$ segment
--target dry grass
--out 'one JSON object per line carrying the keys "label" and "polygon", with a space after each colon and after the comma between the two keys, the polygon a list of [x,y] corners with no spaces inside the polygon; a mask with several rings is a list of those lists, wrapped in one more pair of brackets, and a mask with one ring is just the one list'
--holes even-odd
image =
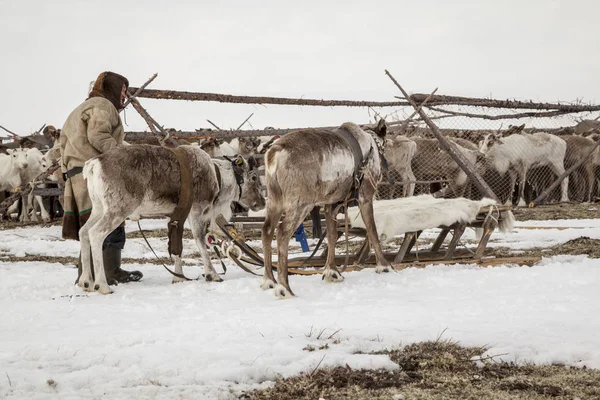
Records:
{"label": "dry grass", "polygon": [[513,213],[518,221],[533,220],[546,220],[569,219],[592,219],[600,217],[600,204],[570,203],[565,203],[563,204],[558,204],[542,205],[532,208],[522,207],[514,208]]}
{"label": "dry grass", "polygon": [[600,240],[587,237],[581,237],[570,240],[565,243],[551,247],[543,248],[537,248],[515,251],[515,249],[506,247],[486,248],[486,256],[503,257],[513,257],[517,256],[521,257],[530,257],[541,256],[548,257],[556,255],[587,255],[591,258],[600,258]]}
{"label": "dry grass", "polygon": [[278,379],[273,387],[245,393],[239,398],[252,400],[333,399],[545,399],[551,398],[564,399],[585,399],[600,398],[600,371],[587,369],[571,368],[559,365],[517,365],[510,363],[494,361],[494,357],[485,358],[477,363],[471,360],[475,357],[480,358],[486,348],[467,348],[450,341],[414,343],[401,349],[382,352],[401,367],[397,371],[379,370],[354,370],[349,367],[325,368],[305,373],[286,379]]}

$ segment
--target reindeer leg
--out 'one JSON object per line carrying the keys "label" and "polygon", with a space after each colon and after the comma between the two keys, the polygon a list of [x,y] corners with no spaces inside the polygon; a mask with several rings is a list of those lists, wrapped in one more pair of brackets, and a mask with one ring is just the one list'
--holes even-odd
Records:
{"label": "reindeer leg", "polygon": [[377,273],[388,272],[393,269],[391,265],[384,256],[378,236],[377,229],[375,223],[373,211],[373,201],[374,187],[368,182],[363,182],[363,183],[359,192],[359,207],[363,221],[364,221],[367,233],[367,236],[375,254],[377,264],[376,271]]}
{"label": "reindeer leg", "polygon": [[510,179],[509,187],[508,196],[504,204],[504,205],[508,206],[512,206],[513,202],[514,188],[515,190],[516,181],[517,179],[516,172],[512,171],[509,171],[509,181]]}
{"label": "reindeer leg", "polygon": [[586,168],[586,178],[587,188],[586,186],[587,191],[586,198],[586,202],[593,202],[592,195],[593,188],[594,182],[594,173],[592,169],[592,168],[587,167],[589,168]]}
{"label": "reindeer leg", "polygon": [[21,198],[21,211],[20,222],[28,222],[31,220],[29,214],[29,205],[27,196],[22,195]]}
{"label": "reindeer leg", "polygon": [[94,274],[95,278],[94,285],[94,290],[95,290],[102,294],[109,294],[113,293],[107,282],[104,264],[103,250],[102,248],[104,241],[108,235],[118,227],[122,223],[123,218],[113,213],[107,213],[95,224],[89,228],[89,239],[91,247],[92,258],[94,267]]}
{"label": "reindeer leg", "polygon": [[412,168],[411,167],[407,173],[408,182],[407,184],[408,188],[408,192],[407,192],[405,197],[412,197],[414,194],[415,188],[416,182],[415,184],[416,178],[412,170]]}
{"label": "reindeer leg", "polygon": [[527,172],[529,172],[525,169],[519,172],[519,191],[518,206],[522,207],[526,205],[524,193],[525,189]]}
{"label": "reindeer leg", "polygon": [[[174,265],[175,266],[174,271],[175,273],[183,276],[182,261],[181,256],[175,255],[173,255]],[[184,278],[173,276],[172,283],[173,284],[186,281]]]}
{"label": "reindeer leg", "polygon": [[[85,224],[80,229],[79,234],[81,250],[80,251],[80,259],[82,272],[77,284],[85,290],[90,292],[93,291],[93,279],[91,267],[92,261],[92,256],[90,238],[89,232],[91,227],[97,224],[101,220],[102,212],[101,208],[93,209],[89,218]],[[100,246],[100,252],[102,250]]]}
{"label": "reindeer leg", "polygon": [[286,210],[284,216],[277,229],[278,259],[277,267],[278,277],[278,283],[275,287],[275,293],[278,298],[289,298],[295,296],[289,285],[288,276],[288,252],[289,242],[292,236],[304,218],[310,211],[314,205],[307,206],[298,206],[292,210]]}
{"label": "reindeer leg", "polygon": [[[44,205],[42,197],[35,195],[34,198],[40,208],[41,217],[43,222],[48,222],[51,220],[50,215],[46,209]],[[38,214],[34,213],[34,216],[37,220],[37,215]]]}
{"label": "reindeer leg", "polygon": [[333,214],[333,205],[326,205],[324,208],[326,223],[326,229],[328,248],[327,258],[324,271],[322,275],[322,280],[329,282],[340,282],[344,279],[338,270],[335,263],[335,246],[338,238],[336,226],[337,224],[335,217]]}
{"label": "reindeer leg", "polygon": [[267,205],[265,221],[262,228],[262,242],[264,262],[264,273],[261,288],[264,290],[275,288],[276,282],[272,269],[272,242],[276,227],[283,211],[275,203],[275,201],[270,199],[267,203]]}
{"label": "reindeer leg", "polygon": [[222,282],[223,280],[218,274],[214,268],[205,242],[206,235],[209,222],[202,221],[198,218],[193,217],[189,219],[196,245],[198,247],[202,257],[204,266],[204,277],[207,282]]}
{"label": "reindeer leg", "polygon": [[[569,176],[566,176],[561,182],[561,202],[569,202],[568,190],[569,182]],[[563,172],[564,174],[564,167],[560,173],[560,168],[557,174],[558,176],[562,175]]]}

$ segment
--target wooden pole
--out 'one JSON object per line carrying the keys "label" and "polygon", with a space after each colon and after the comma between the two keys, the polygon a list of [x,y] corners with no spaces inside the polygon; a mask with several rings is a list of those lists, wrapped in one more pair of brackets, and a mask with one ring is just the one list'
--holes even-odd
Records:
{"label": "wooden pole", "polygon": [[39,135],[42,130],[43,130],[46,125],[46,123],[44,123],[41,128],[37,130],[34,134],[35,135]]}
{"label": "wooden pole", "polygon": [[[135,90],[131,96],[133,98],[137,97],[141,91],[145,89],[157,76],[158,74],[156,73],[150,77],[143,85]],[[130,104],[131,100],[129,97],[124,104],[123,109],[124,109]]]}
{"label": "wooden pole", "polygon": [[221,130],[221,128],[219,127],[211,121],[212,120],[207,119],[207,122],[213,126],[218,130]]}
{"label": "wooden pole", "polygon": [[495,200],[500,203],[499,199],[475,169],[474,165],[468,160],[464,156],[461,152],[457,150],[455,144],[445,139],[435,124],[427,115],[423,110],[418,108],[418,106],[407,93],[387,70],[385,70],[386,75],[389,77],[415,109],[418,110],[420,116],[427,124],[434,135],[438,140],[441,148],[447,151],[452,158],[467,175],[469,178],[484,195]]}
{"label": "wooden pole", "polygon": [[[160,99],[185,100],[192,101],[212,101],[226,103],[259,104],[293,105],[316,106],[374,107],[388,107],[409,106],[410,104],[406,102],[392,101],[385,102],[367,101],[335,100],[302,99],[290,98],[265,97],[251,96],[239,96],[226,94],[204,93],[181,91],[150,89],[144,89],[139,93],[137,97]],[[130,86],[129,90],[133,92],[138,89]]]}
{"label": "wooden pole", "polygon": [[2,129],[8,133],[14,137],[12,138],[19,138],[21,137],[17,134],[15,134],[15,133],[0,125],[1,130]]}
{"label": "wooden pole", "polygon": [[170,138],[170,134],[163,129],[149,114],[141,105],[137,99],[128,95],[132,105],[144,119],[153,133],[157,136],[161,137],[159,140],[162,146],[168,141],[177,148],[178,144],[175,140]]}
{"label": "wooden pole", "polygon": [[[263,136],[281,136],[290,132],[307,128],[284,128],[280,129],[275,129],[233,130],[213,130],[181,131],[171,134],[171,137],[176,138],[193,138],[204,137],[229,138],[240,137]],[[144,138],[152,134],[152,132],[142,131],[130,131],[126,133],[125,140],[134,140]],[[334,129],[338,127],[326,127],[322,129]]]}
{"label": "wooden pole", "polygon": [[530,208],[534,207],[542,202],[560,183],[576,169],[580,167],[594,152],[599,145],[600,147],[600,140],[597,140],[589,152],[584,156],[577,162],[569,168],[562,174],[549,186],[534,200],[528,204]]}
{"label": "wooden pole", "polygon": [[251,113],[237,128],[237,130],[240,130],[243,125],[246,124],[247,121],[252,117],[254,113]]}
{"label": "wooden pole", "polygon": [[400,125],[399,133],[404,132],[406,128],[410,122],[419,112],[438,90],[438,88],[436,88],[428,97],[424,99],[424,100],[418,107],[408,118],[404,120],[401,126]]}
{"label": "wooden pole", "polygon": [[[463,97],[457,96],[435,95],[429,102],[430,105],[463,105],[484,107],[495,108],[551,110],[557,110],[571,113],[596,111],[600,111],[600,105],[566,104],[544,103],[538,103],[529,101],[503,100]],[[405,98],[416,103],[421,103],[428,95],[419,93]]]}
{"label": "wooden pole", "polygon": [[490,120],[515,119],[534,117],[540,118],[545,117],[551,117],[563,115],[567,114],[572,112],[558,110],[543,112],[537,111],[533,112],[517,113],[512,114],[492,115],[466,113],[447,110],[432,106],[425,106],[430,110],[446,114],[450,116],[460,116]]}

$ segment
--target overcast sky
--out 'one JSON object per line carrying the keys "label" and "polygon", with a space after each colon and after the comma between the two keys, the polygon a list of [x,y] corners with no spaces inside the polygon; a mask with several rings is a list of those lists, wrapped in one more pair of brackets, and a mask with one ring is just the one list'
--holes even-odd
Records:
{"label": "overcast sky", "polygon": [[[600,72],[599,2],[594,0],[543,1],[533,0],[345,1],[225,1],[164,1],[0,0],[0,124],[18,133],[26,135],[46,123],[61,127],[71,110],[86,98],[90,82],[102,71],[111,70],[127,76],[132,86],[139,86],[155,72],[159,74],[150,88],[247,95],[386,101],[400,94],[383,71],[387,68],[409,92],[429,92],[439,86],[438,93],[458,95],[542,101],[573,101],[600,102],[598,79]],[[152,116],[166,127],[188,130],[208,126],[207,118],[224,128],[235,128],[252,112],[251,124],[256,128],[336,125],[345,121],[368,122],[369,116],[367,109],[245,105],[140,99]],[[145,123],[132,108],[126,111],[126,130],[146,130]]]}

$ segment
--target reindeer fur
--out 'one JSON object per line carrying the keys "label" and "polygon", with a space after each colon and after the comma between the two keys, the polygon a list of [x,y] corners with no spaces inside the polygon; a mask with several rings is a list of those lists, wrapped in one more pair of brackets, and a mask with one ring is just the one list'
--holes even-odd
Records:
{"label": "reindeer fur", "polygon": [[[262,229],[262,236],[265,272],[262,289],[275,288],[275,295],[283,298],[294,296],[288,281],[287,268],[288,246],[290,238],[307,214],[316,206],[325,206],[325,213],[327,224],[327,238],[329,249],[323,279],[327,281],[339,281],[343,279],[335,264],[335,244],[337,240],[336,221],[333,213],[335,204],[348,199],[354,180],[355,161],[351,147],[346,140],[331,131],[323,129],[306,129],[291,132],[277,140],[266,152],[265,182],[267,187],[267,206],[265,222]],[[383,147],[386,130],[385,122],[381,119],[375,128],[362,128],[352,123],[345,123],[338,129],[346,129],[358,142],[367,165],[363,166],[365,175],[358,193],[359,206],[366,224],[368,236],[375,253],[378,265],[377,272],[389,271],[391,267],[385,259],[379,243],[373,216],[372,202],[376,187],[381,175],[381,161],[378,149]],[[278,263],[277,268],[279,284],[276,283],[272,270],[272,252],[271,243],[277,225]]]}

